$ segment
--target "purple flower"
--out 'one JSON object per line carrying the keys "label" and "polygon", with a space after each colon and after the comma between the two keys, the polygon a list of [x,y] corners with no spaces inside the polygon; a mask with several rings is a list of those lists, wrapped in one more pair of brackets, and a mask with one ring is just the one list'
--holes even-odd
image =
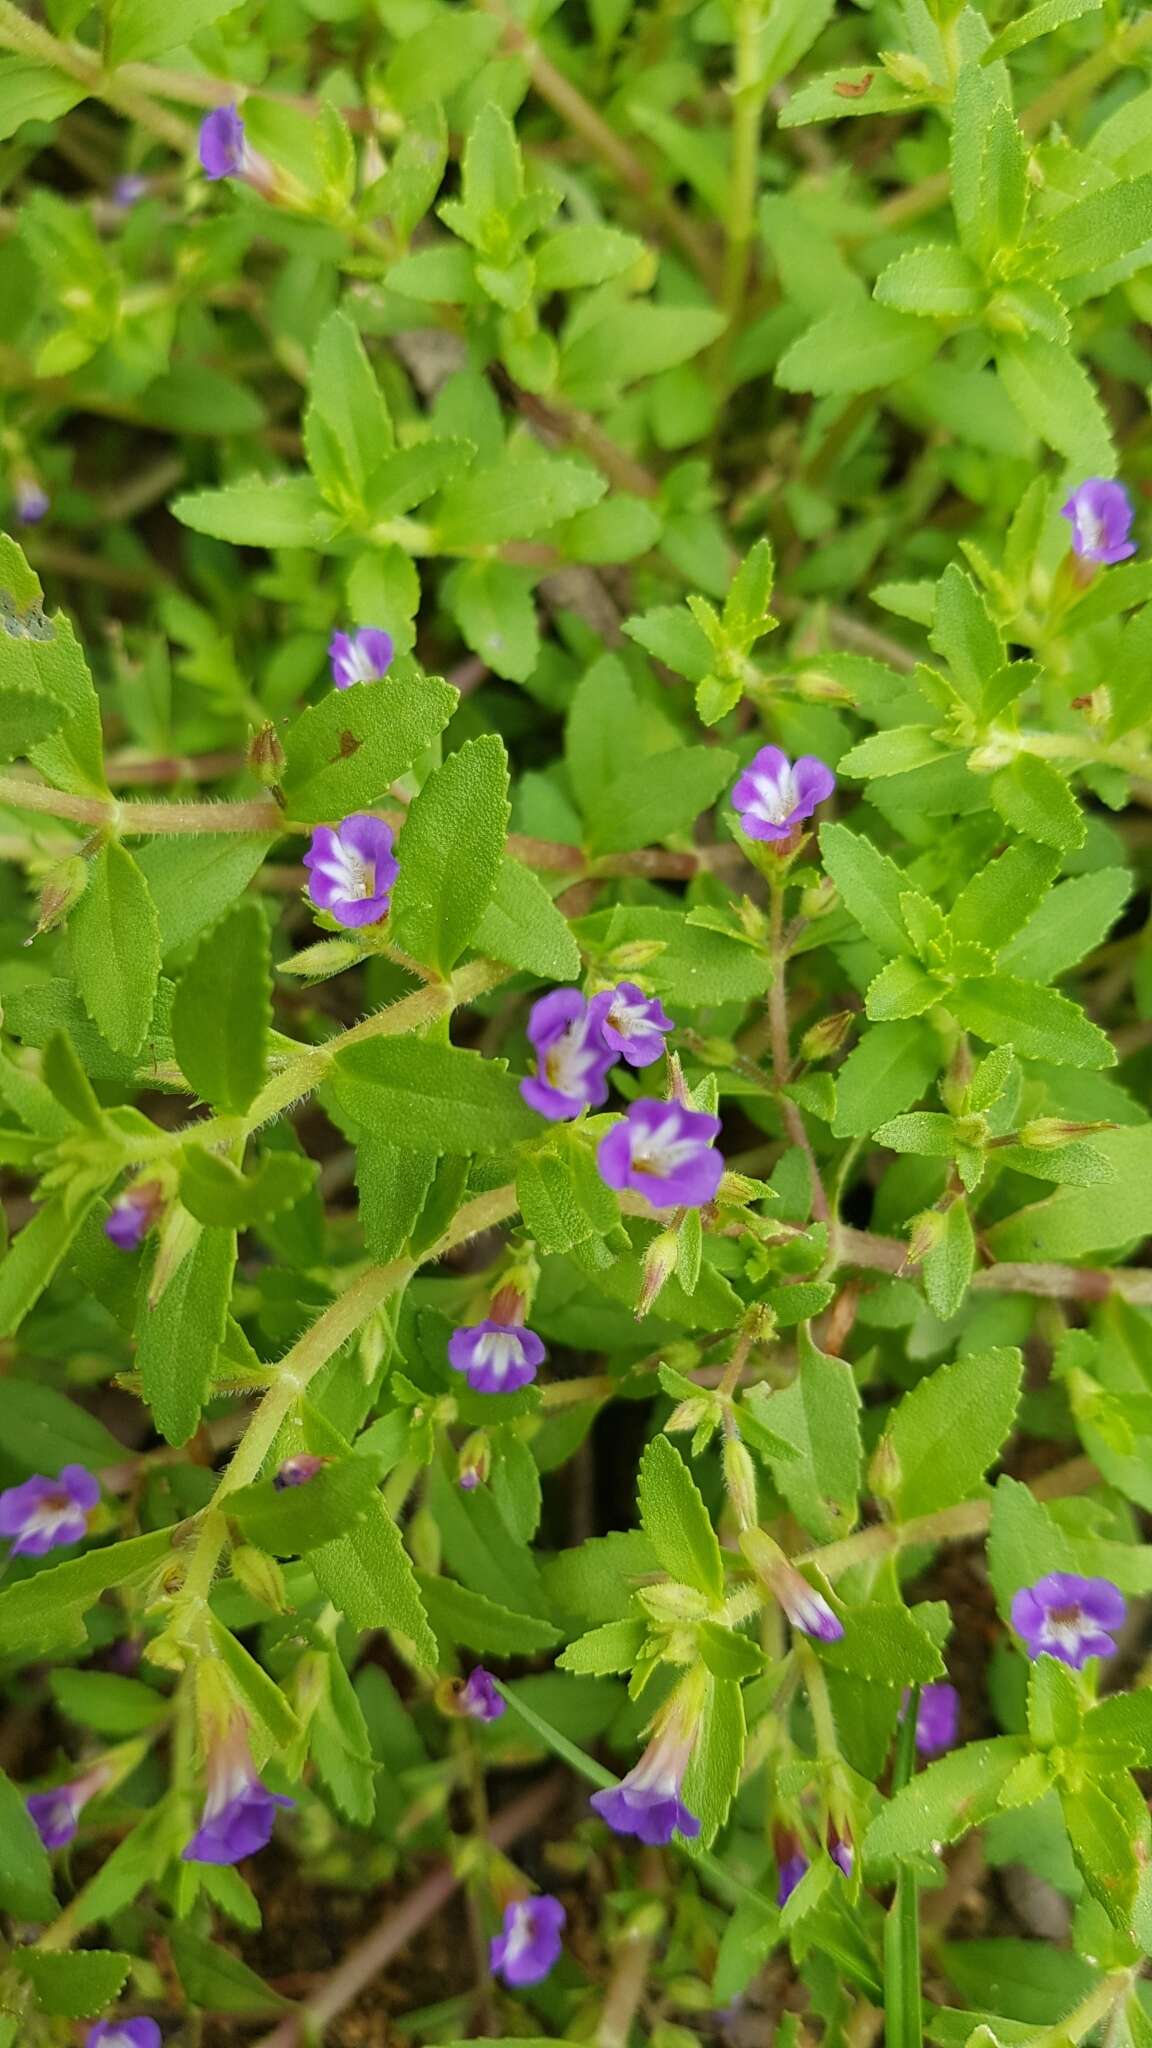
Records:
{"label": "purple flower", "polygon": [[13,495],[15,516],[22,524],[31,525],[40,523],[49,511],[51,502],[50,497],[39,482],[32,478],[20,478],[14,485]]}
{"label": "purple flower", "polygon": [[258,1776],[250,1753],[245,1725],[238,1717],[209,1751],[207,1759],[207,1792],[199,1828],[181,1854],[184,1861],[231,1865],[264,1848],[270,1840],[277,1808],[292,1808],[294,1800],[269,1792]]}
{"label": "purple flower", "polygon": [[148,1182],[129,1188],[112,1205],[104,1226],[105,1235],[119,1249],[129,1252],[137,1250],[157,1220],[163,1205],[163,1191],[158,1182]]}
{"label": "purple flower", "polygon": [[676,1831],[692,1840],[700,1834],[700,1820],[685,1806],[680,1796],[683,1779],[691,1754],[694,1730],[685,1725],[684,1716],[671,1713],[635,1766],[619,1784],[592,1794],[590,1805],[620,1835],[636,1835],[645,1845],[666,1846]]}
{"label": "purple flower", "polygon": [[217,107],[204,118],[199,133],[199,159],[206,177],[211,181],[242,175],[248,166],[248,153],[245,138],[245,125],[235,104]]}
{"label": "purple flower", "polygon": [[329,1461],[326,1457],[307,1453],[298,1453],[283,1460],[273,1477],[273,1485],[276,1490],[284,1490],[308,1484]]}
{"label": "purple flower", "polygon": [[162,2038],[160,2027],[152,2018],[141,2017],[133,2019],[116,2019],[99,2022],[89,2030],[85,2038],[85,2048],[161,2048]]}
{"label": "purple flower", "polygon": [[659,1059],[664,1050],[664,1034],[673,1029],[673,1021],[666,1015],[658,998],[646,996],[636,984],[622,981],[614,990],[604,991],[592,998],[589,1009],[601,1038],[614,1057],[622,1057],[634,1068],[647,1067]]}
{"label": "purple flower", "polygon": [[[955,1687],[946,1682],[924,1684],[920,1692],[915,1739],[917,1749],[925,1756],[937,1755],[951,1747],[956,1740],[959,1718],[959,1695]],[[906,1710],[909,1694],[904,1692],[901,1719]]]}
{"label": "purple flower", "polygon": [[1012,1600],[1011,1621],[1031,1658],[1048,1655],[1078,1670],[1092,1657],[1109,1657],[1117,1648],[1110,1633],[1123,1624],[1127,1605],[1120,1591],[1108,1580],[1052,1571],[1030,1587],[1019,1590]]}
{"label": "purple flower", "polygon": [[97,1479],[81,1465],[67,1464],[56,1478],[37,1474],[18,1486],[0,1492],[0,1536],[12,1539],[12,1555],[40,1557],[52,1549],[80,1541],[87,1534],[89,1513],[97,1504],[101,1495]]}
{"label": "purple flower", "polygon": [[509,1986],[520,1987],[538,1982],[548,1975],[561,1953],[560,1933],[566,1921],[566,1912],[559,1900],[547,1893],[513,1902],[505,1908],[502,1933],[492,1939],[490,1946],[490,1965],[493,1971],[502,1975]]}
{"label": "purple flower", "polygon": [[391,635],[383,629],[366,626],[352,634],[337,631],[333,634],[328,650],[334,685],[339,689],[345,689],[355,684],[381,678],[387,671],[394,655],[394,643]]}
{"label": "purple flower", "polygon": [[491,1674],[481,1666],[476,1666],[457,1694],[455,1704],[458,1712],[483,1722],[489,1722],[501,1718],[506,1711],[506,1703],[497,1690]]}
{"label": "purple flower", "polygon": [[303,864],[312,871],[311,894],[315,906],[330,913],[342,927],[353,929],[380,922],[388,913],[392,888],[400,869],[392,851],[393,835],[388,824],[369,813],[354,813],[335,828],[320,826],[315,830]]}
{"label": "purple flower", "polygon": [[1115,481],[1092,478],[1079,485],[1061,508],[1062,515],[1072,523],[1072,549],[1082,560],[1110,566],[1136,553],[1136,544],[1129,539],[1134,513],[1124,487]]}
{"label": "purple flower", "polygon": [[851,1839],[841,1834],[833,1822],[829,1821],[827,1835],[827,1845],[829,1856],[841,1871],[845,1878],[851,1880],[854,1870],[854,1851]]}
{"label": "purple flower", "polygon": [[598,1145],[597,1160],[600,1175],[607,1185],[618,1190],[630,1189],[647,1197],[657,1207],[701,1207],[714,1198],[724,1173],[724,1159],[711,1143],[722,1128],[718,1117],[689,1110],[677,1102],[643,1098],[630,1104],[625,1119],[608,1132]]}
{"label": "purple flower", "polygon": [[797,1846],[779,1861],[778,1868],[777,1902],[779,1907],[783,1908],[804,1877],[809,1867],[809,1860]]}
{"label": "purple flower", "polygon": [[794,827],[812,815],[817,805],[831,795],[836,783],[832,772],[819,758],[804,755],[793,764],[782,750],[772,745],[761,748],[734,786],[732,801],[746,835],[760,841],[780,841],[789,837]]}
{"label": "purple flower", "polygon": [[136,173],[126,173],[118,177],[114,182],[111,195],[112,203],[121,210],[129,210],[142,198],[147,194],[150,188],[150,181],[146,176]]}
{"label": "purple flower", "polygon": [[46,1791],[30,1794],[26,1800],[27,1810],[36,1827],[45,1848],[50,1851],[64,1847],[73,1840],[77,1832],[79,1817],[87,1803],[102,1790],[108,1781],[109,1773],[106,1766],[99,1765],[77,1779]]}
{"label": "purple flower", "polygon": [[606,1076],[616,1057],[604,1045],[592,1008],[575,987],[561,987],[534,1003],[526,1032],[536,1054],[536,1075],[522,1080],[519,1088],[526,1103],[552,1122],[574,1117],[587,1107],[598,1107],[606,1101],[608,1093]]}
{"label": "purple flower", "polygon": [[467,1375],[469,1387],[477,1393],[501,1393],[513,1391],[532,1382],[546,1355],[546,1348],[538,1335],[522,1325],[507,1324],[487,1318],[477,1324],[460,1328],[453,1332],[448,1344],[448,1359],[452,1368]]}

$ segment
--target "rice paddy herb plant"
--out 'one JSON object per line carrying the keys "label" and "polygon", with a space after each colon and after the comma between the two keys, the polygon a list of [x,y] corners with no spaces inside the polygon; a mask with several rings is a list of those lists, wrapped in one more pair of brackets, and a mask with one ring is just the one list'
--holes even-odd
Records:
{"label": "rice paddy herb plant", "polygon": [[120,0],[0,0],[0,456],[10,534],[0,539],[0,1148],[10,1240],[0,1265],[0,1657],[8,1709],[0,1784],[0,2048],[547,2040],[689,2048],[696,2042],[1147,2048],[1152,2035],[1152,1674],[1143,1615],[1152,1584],[1152,1126],[1150,437],[1152,12],[1113,0]]}

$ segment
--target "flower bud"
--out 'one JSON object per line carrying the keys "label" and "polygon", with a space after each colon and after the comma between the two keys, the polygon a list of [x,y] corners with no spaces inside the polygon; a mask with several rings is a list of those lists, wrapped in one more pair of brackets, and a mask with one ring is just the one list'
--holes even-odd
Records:
{"label": "flower bud", "polygon": [[[643,969],[654,963],[666,950],[666,940],[637,940],[614,947],[607,956],[612,969],[624,973]],[[619,978],[614,973],[613,980]]]}
{"label": "flower bud", "polygon": [[839,1050],[852,1030],[857,1020],[856,1012],[842,1011],[830,1014],[813,1025],[801,1038],[800,1047],[802,1059],[810,1062],[822,1060],[830,1057]]}
{"label": "flower bud", "polygon": [[85,892],[89,875],[89,865],[80,855],[64,859],[45,878],[42,884],[37,924],[32,937],[39,936],[56,928],[66,917]]}
{"label": "flower bud", "polygon": [[725,1439],[723,1450],[723,1472],[725,1485],[739,1524],[744,1529],[754,1528],[758,1519],[757,1477],[753,1461],[746,1447],[738,1437],[730,1436]]}
{"label": "flower bud", "polygon": [[463,1491],[470,1492],[487,1482],[491,1468],[491,1446],[486,1432],[479,1429],[470,1435],[460,1449],[458,1456],[457,1483]]}
{"label": "flower bud", "polygon": [[674,1433],[694,1430],[710,1417],[715,1405],[715,1398],[707,1393],[697,1397],[686,1399],[679,1404],[664,1424],[665,1432]]}
{"label": "flower bud", "polygon": [[804,889],[800,896],[800,912],[804,919],[810,922],[830,912],[835,905],[838,893],[836,885],[830,876],[824,875],[819,881]]}
{"label": "flower bud", "polygon": [[249,1595],[262,1604],[278,1612],[286,1612],[287,1600],[283,1574],[277,1561],[265,1552],[251,1545],[240,1545],[233,1549],[231,1557],[232,1575]]}
{"label": "flower bud", "polygon": [[1030,1121],[1021,1128],[1015,1141],[1021,1145],[1043,1149],[1056,1148],[1073,1141],[1114,1127],[1106,1121],[1075,1122],[1053,1117],[1040,1117]]}
{"label": "flower bud", "polygon": [[941,1244],[946,1227],[946,1217],[940,1210],[928,1210],[913,1219],[909,1240],[908,1264],[919,1264]]}
{"label": "flower bud", "polygon": [[679,1230],[671,1225],[651,1240],[645,1252],[641,1288],[634,1313],[637,1320],[641,1320],[650,1312],[663,1288],[676,1266],[679,1246]]}
{"label": "flower bud", "polygon": [[909,92],[920,94],[933,92],[934,84],[932,74],[923,60],[908,52],[888,50],[881,53],[881,61],[888,75],[899,85]]}
{"label": "flower bud", "polygon": [[903,1475],[901,1461],[889,1437],[885,1435],[881,1439],[873,1455],[869,1468],[869,1488],[877,1499],[884,1500],[893,1498],[899,1489]]}
{"label": "flower bud", "polygon": [[247,765],[254,775],[268,788],[274,788],[279,783],[287,756],[273,725],[270,721],[250,734],[247,751]]}

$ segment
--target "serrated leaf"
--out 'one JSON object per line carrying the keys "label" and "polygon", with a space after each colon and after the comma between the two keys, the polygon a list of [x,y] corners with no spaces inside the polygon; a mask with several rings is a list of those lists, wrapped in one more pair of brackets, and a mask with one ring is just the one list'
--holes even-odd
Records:
{"label": "serrated leaf", "polygon": [[553,982],[575,981],[580,971],[580,955],[566,920],[536,876],[518,861],[506,854],[501,862],[492,897],[473,935],[478,952]]}
{"label": "serrated leaf", "polygon": [[158,918],[144,876],[127,850],[115,840],[103,846],[92,862],[86,889],[69,920],[69,944],[80,993],[88,1013],[114,1050],[131,1055],[138,1053],[145,1039],[154,1007],[161,960]]}
{"label": "serrated leaf", "polygon": [[1021,753],[993,776],[990,786],[991,803],[1004,821],[1026,836],[1063,853],[1083,846],[1087,825],[1067,781],[1051,763],[1037,755]]}
{"label": "serrated leaf", "polygon": [[137,1365],[156,1426],[171,1444],[183,1444],[195,1432],[209,1388],[218,1350],[224,1337],[236,1260],[235,1231],[207,1226],[175,1272],[155,1307],[144,1305],[139,1328]]}
{"label": "serrated leaf", "polygon": [[467,743],[428,778],[409,809],[397,846],[399,870],[392,896],[391,928],[396,944],[421,964],[445,975],[467,947],[494,893],[501,866],[508,815],[508,765],[502,741],[492,733]]}
{"label": "serrated leaf", "polygon": [[200,942],[178,985],[172,1011],[172,1037],[177,1060],[193,1089],[222,1114],[240,1114],[250,1106],[263,1083],[267,1035],[271,1017],[270,956],[267,921],[257,902],[237,904]]}
{"label": "serrated leaf", "polygon": [[984,1474],[998,1456],[1012,1428],[1020,1393],[1023,1361],[1019,1350],[1009,1347],[963,1357],[937,1369],[901,1398],[884,1433],[883,1445],[895,1477],[891,1495],[894,1511],[901,1521],[951,1505],[981,1491]]}
{"label": "serrated leaf", "polygon": [[642,1527],[663,1567],[673,1579],[688,1584],[715,1601],[723,1595],[724,1569],[719,1543],[698,1490],[684,1459],[666,1437],[658,1436],[648,1446],[641,1461],[639,1477],[639,1502]]}
{"label": "serrated leaf", "polygon": [[750,1388],[744,1403],[766,1427],[792,1447],[794,1458],[782,1459],[767,1456],[775,1484],[803,1526],[821,1543],[847,1532],[854,1522],[860,1481],[861,1449],[858,1395],[850,1368],[841,1360],[819,1352],[804,1332],[797,1345],[797,1373],[791,1385],[774,1393],[763,1387]]}
{"label": "serrated leaf", "polygon": [[288,815],[307,823],[337,820],[379,801],[447,724],[457,703],[457,693],[441,679],[395,669],[384,678],[333,692],[301,713],[285,736],[286,765],[281,779]]}

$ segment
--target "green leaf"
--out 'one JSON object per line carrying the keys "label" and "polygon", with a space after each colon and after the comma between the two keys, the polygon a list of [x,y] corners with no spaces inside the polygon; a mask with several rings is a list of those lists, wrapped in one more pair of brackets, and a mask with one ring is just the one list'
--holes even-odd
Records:
{"label": "green leaf", "polygon": [[952,1842],[997,1811],[1000,1792],[1016,1767],[1028,1754],[1028,1744],[1020,1738],[1005,1736],[970,1744],[930,1765],[890,1799],[872,1821],[863,1844],[867,1861],[884,1866],[914,1855],[938,1855],[940,1844]]}
{"label": "green leaf", "polygon": [[378,1493],[363,1516],[350,1531],[309,1553],[309,1565],[325,1596],[341,1611],[352,1628],[359,1630],[385,1629],[407,1639],[419,1664],[434,1668],[437,1657],[436,1643],[428,1623],[412,1564],[404,1547],[401,1534]]}
{"label": "green leaf", "polygon": [[268,1222],[279,1213],[301,1201],[316,1182],[317,1164],[296,1151],[266,1152],[258,1161],[255,1173],[249,1178],[229,1160],[201,1145],[189,1145],[183,1153],[179,1185],[180,1199],[199,1223],[238,1230]]}
{"label": "green leaf", "polygon": [[1016,980],[1004,974],[965,981],[957,987],[948,1003],[962,1026],[993,1045],[1011,1045],[1021,1057],[1045,1060],[1058,1065],[1099,1068],[1115,1064],[1116,1054],[1106,1035],[1074,1004],[1052,990]]}
{"label": "green leaf", "polygon": [[448,596],[466,644],[499,676],[522,683],[531,677],[540,660],[540,639],[530,573],[509,564],[490,560],[466,563],[454,574]]}
{"label": "green leaf", "polygon": [[943,757],[943,749],[927,727],[915,724],[891,728],[869,735],[846,752],[838,763],[838,771],[859,779],[876,779],[903,774]]}
{"label": "green leaf", "polygon": [[940,339],[930,322],[872,301],[825,314],[786,350],[776,369],[776,383],[787,391],[806,391],[821,395],[844,395],[882,389],[909,376],[927,364],[937,352]]}
{"label": "green leaf", "polygon": [[1085,195],[1037,224],[1043,274],[1053,283],[1105,270],[1113,277],[1118,263],[1128,270],[1146,259],[1147,246],[1152,239],[1152,174],[1145,174]]}
{"label": "green leaf", "polygon": [[564,1252],[596,1235],[605,1235],[619,1220],[619,1203],[597,1173],[593,1155],[575,1136],[561,1129],[545,1148],[522,1159],[517,1175],[517,1199],[525,1225],[543,1252]]}
{"label": "green leaf", "polygon": [[67,1953],[17,1947],[8,1958],[9,1966],[30,1983],[38,2009],[44,2013],[65,2018],[92,2018],[115,2002],[126,1981],[133,1960],[128,1954],[99,1950],[86,1950]]}
{"label": "green leaf", "polygon": [[324,493],[339,508],[348,502],[363,504],[370,477],[393,448],[392,421],[359,334],[347,314],[339,310],[331,313],[318,334],[312,361],[311,400],[304,422],[304,438],[310,467]]}
{"label": "green leaf", "polygon": [[597,320],[582,326],[565,341],[560,358],[561,389],[581,402],[603,391],[658,375],[690,360],[713,342],[724,329],[727,316],[712,308],[689,306],[662,306],[635,299],[614,307]]}
{"label": "green leaf", "polygon": [[820,847],[826,868],[835,883],[847,910],[868,937],[886,954],[903,954],[909,950],[900,901],[908,886],[907,876],[866,838],[839,824],[824,824],[820,829]]}
{"label": "green leaf", "polygon": [[1096,388],[1083,365],[1066,346],[1035,334],[1024,337],[1008,336],[997,343],[997,365],[1007,393],[1023,420],[1045,443],[1063,455],[1083,474],[1109,475],[1116,464],[1107,421]]}
{"label": "green leaf", "polygon": [[547,980],[562,982],[576,980],[580,971],[580,954],[565,919],[533,872],[507,854],[501,861],[492,898],[473,934],[477,950],[484,955]]}
{"label": "green leaf", "polygon": [[87,1012],[115,1051],[137,1055],[146,1038],[153,1011],[160,968],[160,941],[157,915],[144,876],[127,850],[118,841],[109,841],[92,861],[87,889],[69,918],[69,943],[78,985]]}
{"label": "green leaf", "polygon": [[555,1646],[561,1632],[538,1616],[518,1613],[478,1592],[446,1578],[418,1572],[418,1583],[433,1630],[447,1645],[500,1656],[530,1656]]}
{"label": "green leaf", "polygon": [[270,955],[267,921],[259,905],[253,901],[238,905],[202,939],[178,985],[172,1011],[172,1037],[177,1060],[192,1088],[221,1114],[240,1114],[250,1106],[263,1083],[268,1029],[271,1020]]}
{"label": "green leaf", "polygon": [[58,1196],[43,1205],[18,1234],[0,1262],[0,1336],[12,1337],[57,1272],[84,1224],[96,1198],[94,1194],[79,1204]]}
{"label": "green leaf", "polygon": [[1132,892],[1132,877],[1124,868],[1108,867],[1062,881],[1049,893],[1001,955],[1001,968],[1021,979],[1043,983],[1058,978],[1104,941]]}
{"label": "green leaf", "polygon": [[155,1425],[171,1444],[184,1444],[197,1428],[226,1326],[236,1259],[235,1231],[217,1227],[203,1228],[194,1246],[177,1269],[155,1307],[144,1306],[139,1331],[137,1365]]}
{"label": "green leaf", "polygon": [[1021,754],[994,775],[989,788],[992,805],[1005,822],[1028,837],[1063,853],[1082,847],[1087,833],[1086,821],[1066,780],[1050,762],[1033,754]]}
{"label": "green leaf", "polygon": [[685,1777],[683,1789],[685,1804],[701,1820],[701,1843],[710,1844],[726,1819],[739,1787],[745,1752],[746,1730],[743,1696],[740,1685],[733,1679],[710,1675],[698,1735]]}
{"label": "green leaf", "polygon": [[517,1082],[500,1063],[447,1045],[405,1038],[378,1038],[347,1047],[333,1062],[331,1087],[345,1115],[368,1131],[405,1146],[455,1153],[479,1152],[501,1154],[517,1142],[540,1135],[539,1119],[521,1100]]}
{"label": "green leaf", "polygon": [[47,697],[64,710],[65,720],[57,732],[29,746],[29,757],[51,783],[67,790],[106,796],[99,703],[85,657],[69,620],[60,612],[47,617],[42,608],[42,589],[15,542],[0,534],[0,606],[5,616],[0,638],[0,689],[30,691]]}
{"label": "green leaf", "polygon": [[239,1956],[195,1931],[191,1925],[176,1923],[169,1932],[173,1964],[191,2008],[256,2017],[290,2009],[291,2002],[273,1990]]}
{"label": "green leaf", "polygon": [[0,760],[8,761],[19,755],[28,754],[38,743],[57,731],[64,722],[67,714],[63,705],[37,690],[15,685],[0,688]]}
{"label": "green leaf", "polygon": [[685,1462],[666,1436],[655,1437],[643,1453],[639,1475],[639,1500],[641,1525],[664,1569],[675,1580],[693,1587],[715,1601],[723,1597],[724,1569],[719,1543],[698,1490]]}
{"label": "green leaf", "polygon": [[876,302],[909,313],[948,319],[964,319],[979,313],[986,292],[978,268],[953,244],[938,243],[904,252],[881,272],[874,290]]}
{"label": "green leaf", "polygon": [[997,954],[1043,904],[1059,866],[1058,856],[1035,843],[1026,840],[1009,846],[997,859],[980,868],[963,887],[948,916],[948,928],[958,942],[980,944]]}
{"label": "green leaf", "polygon": [[28,1813],[24,1797],[4,1774],[0,1771],[0,1903],[6,1913],[21,1921],[48,1922],[55,1918],[57,1910],[53,1889],[51,1867],[39,1834]]}
{"label": "green leaf", "polygon": [[1030,1667],[1028,1679],[1028,1726],[1033,1743],[1040,1749],[1068,1746],[1078,1741],[1083,1719],[1083,1707],[1077,1681],[1067,1666],[1048,1655],[1041,1655]]}
{"label": "green leaf", "polygon": [[14,57],[6,57],[0,64],[0,140],[8,140],[30,121],[52,122],[69,111],[87,96],[88,86],[51,66],[38,64]]}
{"label": "green leaf", "polygon": [[974,582],[954,563],[946,571],[939,584],[931,639],[933,647],[945,657],[957,686],[968,703],[979,704],[984,684],[1002,668],[1005,657],[1002,639]]}
{"label": "green leaf", "polygon": [[642,1619],[627,1619],[608,1622],[586,1634],[563,1650],[556,1659],[557,1668],[577,1674],[630,1674],[640,1659],[647,1631],[647,1624]]}
{"label": "green leaf", "polygon": [[493,896],[501,866],[508,815],[508,765],[502,741],[492,733],[467,743],[428,778],[409,809],[397,847],[399,870],[392,897],[391,928],[396,944],[421,964],[445,975],[464,952]]}
{"label": "green leaf", "polygon": [[146,1577],[171,1551],[172,1531],[164,1529],[91,1551],[56,1566],[37,1571],[32,1576],[0,1590],[0,1636],[6,1655],[30,1658],[45,1652],[84,1642],[82,1616],[110,1586],[127,1587]]}
{"label": "green leaf", "polygon": [[457,693],[443,680],[395,667],[386,677],[342,691],[333,690],[298,716],[285,738],[286,761],[281,783],[288,815],[305,823],[340,820],[352,812],[378,802],[447,724],[457,703]]}
{"label": "green leaf", "polygon": [[1088,13],[1098,11],[1102,0],[1040,0],[1040,2],[996,34],[982,55],[981,61],[984,65],[998,60],[1057,28],[1079,19]]}
{"label": "green leaf", "polygon": [[270,480],[256,476],[224,487],[181,495],[170,503],[171,514],[193,531],[239,545],[273,548],[324,546],[334,526],[334,515],[311,476],[299,475]]}
{"label": "green leaf", "polygon": [[157,837],[141,845],[134,857],[147,883],[157,913],[162,954],[165,958],[213,922],[240,896],[261,865],[273,841],[269,835],[195,833],[184,837]]}
{"label": "green leaf", "polygon": [[1048,1197],[991,1226],[987,1238],[995,1258],[1011,1260],[1081,1259],[1094,1252],[1130,1245],[1152,1230],[1152,1130],[1147,1125],[1099,1134],[1094,1146],[1113,1167],[1113,1178],[1105,1186],[1065,1187]]}
{"label": "green leaf", "polygon": [[169,51],[186,46],[196,34],[236,8],[239,0],[182,0],[178,12],[165,0],[118,0],[112,11],[105,54],[107,63],[112,66],[151,61]]}
{"label": "green leaf", "polygon": [[1028,1487],[1006,1475],[999,1476],[995,1489],[988,1545],[988,1569],[999,1612],[1009,1622],[1014,1593],[1052,1571],[1076,1570],[1072,1542]]}
{"label": "green leaf", "polygon": [[745,1404],[765,1427],[789,1444],[795,1456],[781,1459],[768,1456],[774,1483],[802,1525],[821,1543],[848,1532],[854,1522],[860,1482],[861,1450],[858,1394],[849,1365],[816,1349],[807,1333],[801,1330],[797,1346],[798,1369],[791,1385],[775,1393],[760,1385],[747,1390]]}
{"label": "green leaf", "polygon": [[4,1453],[30,1473],[56,1475],[67,1462],[83,1463],[96,1469],[124,1461],[125,1447],[88,1411],[43,1381],[12,1376],[4,1377]]}
{"label": "green leaf", "polygon": [[328,1463],[302,1486],[278,1490],[270,1479],[239,1490],[227,1496],[227,1512],[239,1525],[247,1541],[279,1557],[297,1557],[340,1537],[367,1512],[379,1486],[379,1468],[374,1458],[355,1455]]}
{"label": "green leaf", "polygon": [[81,1726],[113,1738],[124,1738],[144,1732],[170,1713],[170,1702],[150,1686],[140,1681],[105,1672],[64,1668],[51,1673],[49,1682],[54,1699],[62,1712]]}
{"label": "green leaf", "polygon": [[624,622],[624,629],[630,637],[666,666],[693,681],[700,681],[714,665],[715,654],[711,644],[686,606],[666,605],[653,608]]}
{"label": "green leaf", "polygon": [[356,1179],[360,1219],[367,1247],[373,1259],[384,1264],[398,1256],[415,1230],[435,1175],[439,1156],[438,1149],[398,1146],[385,1136],[363,1135],[356,1147]]}
{"label": "green leaf", "polygon": [[714,802],[737,769],[736,756],[722,749],[699,746],[682,746],[652,756],[613,775],[613,779],[600,789],[588,812],[588,844],[596,855],[624,851],[688,832],[700,813]]}
{"label": "green leaf", "polygon": [[966,1202],[960,1198],[952,1201],[943,1214],[938,1234],[923,1259],[922,1269],[925,1293],[932,1310],[945,1322],[958,1313],[970,1284],[975,1262],[975,1240]]}
{"label": "green leaf", "polygon": [[869,986],[866,998],[866,1014],[872,1021],[890,1021],[917,1017],[935,1005],[947,992],[947,984],[926,973],[917,963],[906,958],[891,960]]}
{"label": "green leaf", "polygon": [[1074,1788],[1063,1786],[1059,1799],[1075,1863],[1092,1895],[1098,1899],[1114,1924],[1128,1934],[1146,1843],[1142,1836],[1133,1837],[1124,1816],[1103,1787],[1086,1778]]}
{"label": "green leaf", "polygon": [[837,1108],[833,1128],[836,1136],[861,1136],[878,1131],[881,1126],[919,1100],[938,1072],[942,1058],[938,1036],[926,1025],[910,1020],[877,1024],[866,1030],[837,1075]]}
{"label": "green leaf", "polygon": [[636,237],[599,222],[564,226],[541,240],[534,250],[537,289],[542,293],[588,288],[631,270],[646,257],[646,245]]}
{"label": "green leaf", "polygon": [[605,481],[584,463],[548,455],[542,450],[522,447],[507,449],[496,463],[449,487],[442,496],[434,520],[435,543],[443,552],[470,551],[480,543],[492,545],[532,537],[598,502],[605,492]]}
{"label": "green leaf", "polygon": [[898,1602],[872,1602],[860,1607],[844,1608],[841,1615],[845,1634],[833,1643],[820,1642],[816,1647],[821,1658],[830,1668],[848,1673],[877,1684],[902,1686],[924,1683],[943,1675],[945,1667],[938,1645],[907,1608]]}
{"label": "green leaf", "polygon": [[1013,1425],[1021,1387],[1022,1355],[1011,1346],[965,1356],[932,1372],[900,1400],[884,1433],[881,1455],[894,1476],[889,1485],[893,1511],[902,1521],[969,1498],[981,1492],[984,1473],[1000,1453]]}

